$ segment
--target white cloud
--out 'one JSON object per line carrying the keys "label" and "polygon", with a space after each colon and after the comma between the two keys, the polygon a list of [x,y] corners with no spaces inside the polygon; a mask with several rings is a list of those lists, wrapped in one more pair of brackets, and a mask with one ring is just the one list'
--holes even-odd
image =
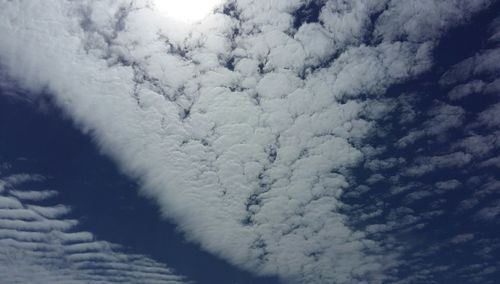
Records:
{"label": "white cloud", "polygon": [[[444,31],[470,17],[471,13],[484,7],[490,1],[351,1],[328,1],[320,14],[321,23],[310,23],[293,30],[293,12],[307,2],[296,0],[240,0],[235,2],[238,19],[215,13],[200,24],[182,28],[156,15],[141,1],[16,1],[3,2],[0,11],[0,61],[9,74],[34,93],[46,90],[83,131],[91,135],[103,151],[114,158],[125,172],[141,181],[143,193],[157,202],[164,216],[173,219],[190,240],[240,266],[260,274],[275,274],[291,282],[381,283],[388,279],[386,274],[396,263],[396,253],[368,237],[366,232],[351,227],[340,198],[349,187],[349,170],[365,161],[361,142],[375,126],[364,114],[380,117],[388,110],[371,103],[368,99],[376,100],[391,86],[417,76],[431,67],[431,52],[435,42]],[[467,164],[471,158],[469,153],[457,152],[450,155],[423,157],[406,174],[419,176],[435,169]],[[434,117],[444,116],[451,125],[432,125],[431,134],[455,126],[454,121],[461,121],[460,111],[450,106]],[[374,168],[389,168],[404,162],[399,159],[366,164]],[[19,200],[5,197],[0,206],[18,208]],[[418,224],[419,218],[405,213],[402,224]],[[32,208],[42,216],[50,215],[50,209]],[[103,255],[88,254],[73,256],[99,258]],[[234,70],[227,65],[234,60]]]}
{"label": "white cloud", "polygon": [[465,118],[465,112],[461,107],[437,103],[427,114],[427,118],[423,124],[422,122],[421,129],[413,129],[405,136],[398,140],[396,145],[401,148],[403,148],[413,144],[420,139],[427,137],[436,137],[439,139],[445,138],[447,132],[463,125],[463,121]]}
{"label": "white cloud", "polygon": [[435,186],[439,189],[444,191],[453,190],[458,188],[462,186],[462,183],[459,181],[455,179],[451,179],[453,180],[448,180],[444,181],[436,182]]}
{"label": "white cloud", "polygon": [[410,176],[421,176],[428,173],[432,172],[436,169],[461,167],[468,164],[472,160],[473,156],[469,154],[462,152],[458,151],[453,153],[448,154],[439,156],[423,157],[417,157],[414,165],[412,165],[406,169],[404,174]]}
{"label": "white cloud", "polygon": [[484,81],[480,80],[476,80],[463,84],[461,84],[453,88],[449,93],[449,97],[453,100],[457,100],[476,93],[482,93],[486,85]]}
{"label": "white cloud", "polygon": [[494,203],[487,207],[485,207],[479,210],[476,214],[477,218],[478,218],[483,220],[492,221],[498,220],[497,216],[500,216],[500,200],[498,200],[494,202]]}
{"label": "white cloud", "polygon": [[390,1],[388,9],[381,14],[376,27],[376,33],[381,37],[388,40],[408,39],[410,41],[416,41],[421,42],[435,39],[441,37],[444,32],[457,22],[462,23],[468,20],[473,13],[482,10],[490,5],[491,1],[475,0],[470,1],[464,0],[452,0],[448,1],[428,0],[412,0],[408,1]]}
{"label": "white cloud", "polygon": [[36,201],[46,199],[53,196],[57,194],[57,193],[58,192],[54,191],[44,190],[46,191],[10,191],[11,195],[12,195],[21,200],[31,201],[30,200]]}
{"label": "white cloud", "polygon": [[[0,193],[0,250],[0,273],[2,277],[2,284],[34,282],[39,283],[170,283],[186,283],[185,278],[174,274],[168,267],[145,256],[129,253],[121,246],[103,241],[99,241],[89,232],[78,231],[78,221],[65,218],[70,209],[62,205],[50,205],[50,199],[56,195],[53,191],[40,191],[35,196],[36,191],[23,190],[28,186],[18,184],[20,175],[0,176],[0,180],[8,185],[8,189]],[[34,175],[23,175],[28,178]],[[23,196],[19,193],[30,193]],[[33,205],[40,203],[46,205]],[[39,181],[41,176],[36,176]]]}
{"label": "white cloud", "polygon": [[485,75],[495,74],[500,72],[500,67],[494,63],[500,59],[500,49],[496,48],[484,50],[472,57],[466,59],[458,63],[445,73],[441,79],[441,84],[445,85],[449,85],[466,82],[473,78],[478,76]]}
{"label": "white cloud", "polygon": [[451,242],[455,244],[459,244],[462,243],[467,242],[474,239],[474,234],[469,233],[467,234],[463,234],[457,235],[451,239]]}

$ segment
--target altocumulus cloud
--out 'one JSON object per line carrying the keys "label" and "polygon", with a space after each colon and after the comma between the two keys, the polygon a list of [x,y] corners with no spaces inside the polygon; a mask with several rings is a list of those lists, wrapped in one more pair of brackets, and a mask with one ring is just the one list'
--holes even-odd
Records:
{"label": "altocumulus cloud", "polygon": [[[438,170],[469,165],[476,155],[467,150],[467,140],[454,144],[452,152],[418,157],[413,161],[397,156],[378,159],[384,148],[368,144],[366,140],[379,131],[378,122],[400,106],[410,110],[414,99],[411,95],[390,99],[383,97],[388,88],[415,78],[433,67],[432,50],[446,31],[466,21],[493,2],[485,0],[368,1],[232,0],[198,24],[184,26],[156,14],[148,1],[112,0],[101,1],[3,0],[0,4],[0,64],[7,74],[33,93],[50,93],[55,101],[82,130],[92,136],[101,149],[116,160],[124,171],[141,181],[143,193],[157,202],[164,216],[173,220],[189,239],[198,243],[205,249],[257,274],[276,274],[289,283],[378,283],[395,280],[398,268],[414,264],[400,260],[407,252],[393,236],[385,239],[376,234],[420,225],[422,220],[441,214],[436,208],[416,217],[409,206],[401,206],[387,213],[379,200],[374,200],[373,208],[346,204],[343,197],[347,194],[356,199],[386,177],[383,170],[405,164],[391,180],[391,195],[413,191],[404,200],[406,205],[429,196],[426,186],[410,179]],[[463,74],[453,68],[442,78],[441,84],[454,87],[448,96],[455,100],[465,97],[473,90],[490,91],[499,84],[491,77],[485,83],[473,77],[482,72],[497,72],[487,59],[496,54],[494,50],[486,50],[461,64],[471,71]],[[424,116],[429,122],[394,141],[395,148],[403,149],[425,137],[434,137],[462,125],[466,110],[442,102],[433,106]],[[495,105],[481,113],[476,122],[493,128],[498,126]],[[357,183],[352,170],[363,165],[375,171],[368,185]],[[425,268],[421,256],[413,256],[420,274],[411,276],[418,280],[449,267]],[[458,189],[463,181],[440,180],[438,194]],[[352,215],[364,221],[383,216],[385,222],[359,226],[351,224]],[[478,217],[491,216],[499,205],[493,204],[488,212],[478,213]],[[493,158],[482,162],[483,167],[497,166],[499,161]],[[455,236],[450,244],[473,238]],[[468,137],[489,144],[488,137]],[[481,186],[497,186],[491,178]],[[401,121],[412,122],[411,111]],[[478,269],[489,269],[484,262]],[[498,33],[491,40],[498,40]]]}
{"label": "altocumulus cloud", "polygon": [[66,206],[52,203],[50,199],[57,195],[56,191],[36,189],[43,183],[44,177],[38,175],[24,174],[9,174],[13,169],[6,170],[10,165],[4,162],[0,168],[0,271],[2,283],[146,283],[189,283],[185,278],[174,274],[169,268],[145,256],[127,252],[126,248],[104,241],[100,241],[92,234],[78,229],[78,220],[65,218],[71,210]]}

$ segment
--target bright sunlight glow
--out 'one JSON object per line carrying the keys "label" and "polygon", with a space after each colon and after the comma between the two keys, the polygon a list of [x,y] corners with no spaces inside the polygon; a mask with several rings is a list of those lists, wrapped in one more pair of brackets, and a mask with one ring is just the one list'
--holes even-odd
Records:
{"label": "bright sunlight glow", "polygon": [[156,10],[165,16],[185,23],[192,23],[198,21],[202,19],[212,12],[215,7],[223,2],[223,0],[153,0]]}

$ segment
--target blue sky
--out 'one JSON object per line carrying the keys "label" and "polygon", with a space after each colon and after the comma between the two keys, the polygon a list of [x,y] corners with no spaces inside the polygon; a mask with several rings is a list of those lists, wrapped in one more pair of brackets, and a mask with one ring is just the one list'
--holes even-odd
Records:
{"label": "blue sky", "polygon": [[500,3],[496,1],[340,1],[230,1],[197,24],[183,25],[158,13],[153,2],[125,0],[91,1],[76,4],[69,1],[20,1],[0,2],[0,34],[6,40],[0,44],[0,259],[7,283],[23,283],[36,276],[42,283],[118,283],[370,283],[494,283],[500,276],[500,95]]}

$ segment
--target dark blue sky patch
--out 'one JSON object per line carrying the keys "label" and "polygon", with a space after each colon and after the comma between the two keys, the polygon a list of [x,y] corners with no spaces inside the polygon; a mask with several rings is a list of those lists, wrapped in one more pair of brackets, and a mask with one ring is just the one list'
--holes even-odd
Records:
{"label": "dark blue sky patch", "polygon": [[295,12],[294,17],[295,15],[293,27],[296,29],[300,28],[300,26],[306,23],[314,23],[319,22],[319,19],[320,13],[325,1],[323,0],[314,0],[301,7],[296,11]]}
{"label": "dark blue sky patch", "polygon": [[472,56],[480,50],[486,48],[491,47],[491,43],[488,42],[489,34],[491,31],[489,26],[498,14],[500,10],[500,2],[496,1],[498,3],[492,4],[490,8],[483,11],[474,16],[469,22],[451,30],[446,34],[445,34],[440,43],[434,51],[436,60],[438,60],[436,67],[437,71],[445,72],[449,66],[458,62],[462,59]]}

